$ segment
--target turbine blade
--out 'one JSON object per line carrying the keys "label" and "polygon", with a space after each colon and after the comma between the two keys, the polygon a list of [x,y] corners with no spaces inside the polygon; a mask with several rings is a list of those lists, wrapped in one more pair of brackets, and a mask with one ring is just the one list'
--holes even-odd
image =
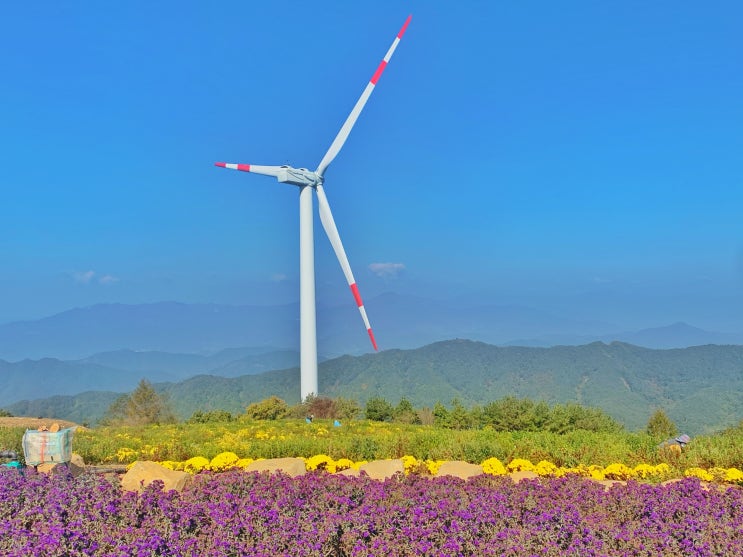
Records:
{"label": "turbine blade", "polygon": [[337,155],[343,146],[372,92],[407,28],[412,16],[411,14],[407,19],[381,62],[358,100],[317,168],[316,173],[322,176],[327,168]]}
{"label": "turbine blade", "polygon": [[215,166],[235,170],[271,176],[278,177],[281,167],[279,166],[264,166],[258,165],[242,164],[219,162],[214,162]]}
{"label": "turbine blade", "polygon": [[374,351],[378,350],[375,338],[354,277],[336,226],[326,197],[322,185],[316,187],[318,198],[319,213],[322,225],[332,245],[353,295],[370,338]]}

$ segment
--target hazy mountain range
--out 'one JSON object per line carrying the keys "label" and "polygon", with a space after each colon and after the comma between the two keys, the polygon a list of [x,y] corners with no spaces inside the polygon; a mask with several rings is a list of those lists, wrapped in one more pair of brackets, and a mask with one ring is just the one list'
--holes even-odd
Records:
{"label": "hazy mountain range", "polygon": [[[105,304],[69,310],[43,319],[0,324],[0,358],[9,361],[46,358],[80,360],[102,352],[122,350],[208,355],[233,347],[273,347],[277,350],[296,350],[298,346],[298,305],[264,306],[234,306],[165,302],[139,305]],[[743,344],[743,333],[736,334],[705,331],[682,323],[637,331],[623,331],[608,323],[583,321],[522,306],[473,306],[398,295],[390,293],[371,299],[367,304],[380,348],[416,348],[436,341],[464,338],[500,345],[549,346],[564,344],[584,344],[598,340],[606,342],[621,341],[652,348],[669,348],[708,344]],[[371,348],[354,304],[350,303],[335,307],[318,306],[318,333],[319,351],[328,357],[369,352]],[[212,369],[193,360],[193,370],[203,372]]]}
{"label": "hazy mountain range", "polygon": [[175,354],[160,352],[136,352],[128,350],[100,353],[84,359],[64,361],[52,358],[45,358],[38,360],[24,360],[12,363],[0,360],[0,408],[20,400],[44,398],[56,395],[71,395],[87,391],[102,391],[129,392],[135,388],[140,379],[145,378],[152,382],[178,382],[198,374],[211,374],[224,377],[231,377],[299,366],[299,355],[298,351],[246,348],[223,350],[209,356],[193,354]]}
{"label": "hazy mountain range", "polygon": [[[322,394],[347,396],[361,401],[378,394],[396,401],[403,395],[420,406],[449,401],[455,396],[469,403],[481,403],[512,394],[558,402],[573,401],[600,406],[631,427],[641,427],[654,407],[665,407],[678,423],[700,431],[727,425],[743,417],[740,407],[743,369],[738,356],[743,335],[707,331],[682,323],[636,331],[614,332],[611,324],[576,320],[521,306],[467,306],[388,294],[372,299],[374,327],[382,352],[368,355],[368,340],[353,303],[337,307],[318,307],[318,330],[321,365],[320,385]],[[140,379],[145,377],[171,396],[181,416],[186,417],[196,410],[220,408],[241,412],[246,404],[276,393],[291,402],[298,398],[298,306],[232,306],[165,302],[139,305],[107,304],[75,309],[37,320],[0,325],[0,406],[16,412],[95,422],[117,394],[133,390]],[[454,342],[454,337],[483,342]],[[647,350],[681,348],[686,350]]]}
{"label": "hazy mountain range", "polygon": [[[691,434],[713,431],[735,424],[743,418],[743,346],[704,346],[665,350],[649,349],[618,342],[545,348],[523,347],[501,347],[465,340],[450,340],[411,350],[391,350],[359,356],[343,356],[320,363],[320,390],[323,395],[354,398],[362,403],[372,396],[382,396],[395,403],[404,395],[417,407],[432,406],[438,401],[448,404],[455,396],[466,404],[482,404],[510,395],[555,403],[572,401],[601,408],[633,430],[643,428],[655,408],[663,408],[681,429]],[[167,395],[181,417],[186,418],[197,410],[223,409],[241,413],[248,404],[276,394],[291,404],[299,401],[299,369],[295,368],[234,377],[198,375],[182,381],[156,384],[157,389]],[[4,405],[15,414],[54,416],[81,422],[96,422],[117,395],[107,390],[25,401]],[[37,362],[25,369],[29,383],[43,384],[44,364]],[[60,362],[66,365],[99,365],[83,362]],[[120,362],[126,354],[116,354],[113,358]],[[247,365],[253,365],[253,356],[247,356]],[[99,359],[110,361],[111,355],[104,355]]]}

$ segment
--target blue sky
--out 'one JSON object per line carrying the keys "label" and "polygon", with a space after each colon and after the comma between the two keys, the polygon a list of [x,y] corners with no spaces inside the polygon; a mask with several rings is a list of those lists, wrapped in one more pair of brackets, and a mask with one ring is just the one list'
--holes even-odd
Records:
{"label": "blue sky", "polygon": [[[323,2],[223,2],[212,4],[180,1],[107,3],[49,2],[14,3],[4,7],[0,23],[0,143],[0,322],[41,317],[70,308],[104,302],[140,303],[168,300],[238,304],[289,302],[298,299],[298,191],[269,178],[216,169],[214,161],[316,167],[408,14],[414,19],[342,151],[326,173],[325,189],[371,317],[373,296],[386,291],[471,302],[524,305],[634,327],[657,326],[681,320],[714,330],[743,331],[743,165],[743,64],[742,5],[737,2]],[[317,303],[352,303],[340,269],[316,219]]]}

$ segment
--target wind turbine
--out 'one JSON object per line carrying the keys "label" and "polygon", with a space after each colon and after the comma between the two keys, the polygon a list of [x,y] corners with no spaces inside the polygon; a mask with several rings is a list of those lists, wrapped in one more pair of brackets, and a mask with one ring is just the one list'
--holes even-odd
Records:
{"label": "wind turbine", "polygon": [[324,174],[343,146],[408,26],[412,16],[408,16],[398,34],[315,171],[287,166],[266,166],[218,162],[216,166],[230,169],[276,177],[279,182],[299,186],[300,222],[300,388],[302,400],[318,392],[316,318],[313,231],[313,206],[312,189],[317,192],[320,220],[334,250],[357,305],[374,349],[377,350],[377,345],[355,280],[335,223],[323,188]]}

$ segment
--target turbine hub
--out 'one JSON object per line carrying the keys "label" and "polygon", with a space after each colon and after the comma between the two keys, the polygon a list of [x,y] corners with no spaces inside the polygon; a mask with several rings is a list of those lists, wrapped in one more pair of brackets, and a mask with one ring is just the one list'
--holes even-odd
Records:
{"label": "turbine hub", "polygon": [[282,183],[286,183],[298,186],[310,186],[315,187],[323,183],[323,177],[318,174],[317,173],[304,168],[294,168],[290,166],[281,166],[277,176],[278,181]]}

